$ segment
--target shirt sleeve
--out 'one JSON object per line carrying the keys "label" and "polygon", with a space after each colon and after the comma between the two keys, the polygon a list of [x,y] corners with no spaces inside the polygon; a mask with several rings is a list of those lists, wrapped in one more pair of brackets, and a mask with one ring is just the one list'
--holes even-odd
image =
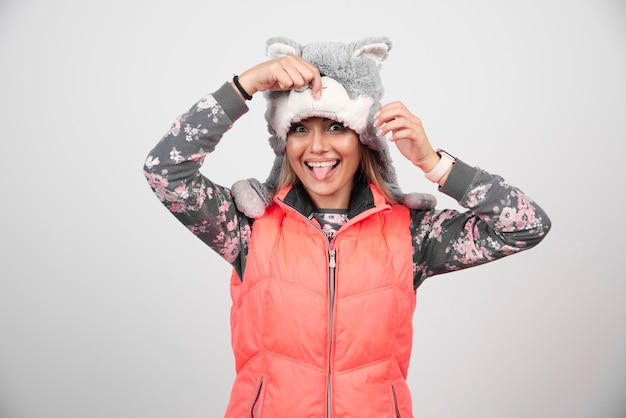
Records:
{"label": "shirt sleeve", "polygon": [[225,132],[229,130],[237,119],[249,109],[227,82],[221,88],[197,102],[186,112],[177,118],[164,136],[150,152],[144,164],[144,173],[149,185],[162,204],[190,231],[232,265],[241,278],[250,235],[251,220],[235,209],[230,190],[213,182],[199,172],[207,155],[213,152]]}
{"label": "shirt sleeve", "polygon": [[457,200],[466,211],[432,209],[427,211],[413,210],[411,214],[411,228],[413,240],[414,285],[416,289],[426,278],[436,275],[484,264],[533,247],[543,240],[550,229],[551,222],[545,211],[520,189],[511,185],[498,175],[491,174],[477,167],[472,167],[457,159],[445,183],[439,190]]}

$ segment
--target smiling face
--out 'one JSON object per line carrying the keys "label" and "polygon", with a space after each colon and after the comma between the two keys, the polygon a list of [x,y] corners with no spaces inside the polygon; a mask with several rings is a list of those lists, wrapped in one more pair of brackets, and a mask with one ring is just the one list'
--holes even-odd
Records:
{"label": "smiling face", "polygon": [[358,135],[352,130],[333,120],[321,118],[310,118],[294,124],[289,131],[286,143],[286,156],[291,168],[307,191],[316,208],[343,209],[348,208],[350,196],[354,183],[354,177],[360,165],[360,144]]}

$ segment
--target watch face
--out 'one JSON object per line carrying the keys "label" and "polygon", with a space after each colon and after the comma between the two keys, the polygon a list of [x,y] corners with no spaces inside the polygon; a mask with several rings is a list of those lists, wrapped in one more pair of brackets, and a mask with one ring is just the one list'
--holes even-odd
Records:
{"label": "watch face", "polygon": [[443,155],[444,155],[453,160],[456,158],[447,152],[441,149],[438,149],[437,152],[439,155],[443,157]]}

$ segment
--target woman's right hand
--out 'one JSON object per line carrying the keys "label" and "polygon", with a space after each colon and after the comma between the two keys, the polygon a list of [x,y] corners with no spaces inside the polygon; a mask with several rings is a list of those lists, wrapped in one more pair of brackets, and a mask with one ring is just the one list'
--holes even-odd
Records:
{"label": "woman's right hand", "polygon": [[309,85],[312,91],[313,97],[319,98],[322,91],[322,84],[320,72],[315,66],[300,57],[293,55],[287,55],[282,57],[272,59],[258,64],[250,68],[239,75],[238,80],[241,85],[248,94],[253,95],[257,92],[266,90],[281,91],[291,90]]}

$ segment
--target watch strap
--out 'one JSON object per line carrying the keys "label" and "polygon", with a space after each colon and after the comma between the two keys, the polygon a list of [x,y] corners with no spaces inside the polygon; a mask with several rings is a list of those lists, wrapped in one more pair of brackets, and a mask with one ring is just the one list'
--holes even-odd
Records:
{"label": "watch strap", "polygon": [[451,166],[456,162],[456,158],[451,155],[442,149],[438,149],[437,153],[440,157],[440,159],[436,166],[429,172],[425,173],[425,177],[430,181],[434,183],[438,183]]}

